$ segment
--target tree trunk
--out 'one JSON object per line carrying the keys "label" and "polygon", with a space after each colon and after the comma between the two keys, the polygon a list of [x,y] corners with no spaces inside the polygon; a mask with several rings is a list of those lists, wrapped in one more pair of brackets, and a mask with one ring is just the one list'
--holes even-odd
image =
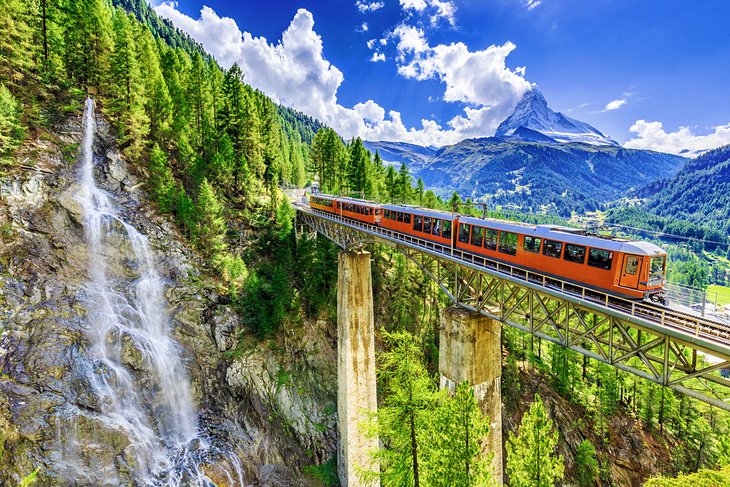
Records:
{"label": "tree trunk", "polygon": [[410,418],[411,441],[412,457],[413,470],[414,480],[414,487],[419,487],[420,483],[419,482],[418,457],[415,424],[415,414],[411,411]]}

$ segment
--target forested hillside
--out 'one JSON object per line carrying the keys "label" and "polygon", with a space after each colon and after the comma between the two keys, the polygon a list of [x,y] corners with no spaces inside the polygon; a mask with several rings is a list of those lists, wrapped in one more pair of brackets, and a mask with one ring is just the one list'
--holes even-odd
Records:
{"label": "forested hillside", "polygon": [[421,178],[427,187],[439,195],[450,194],[455,191],[464,197],[489,201],[491,205],[504,205],[529,213],[551,213],[569,217],[573,211],[580,213],[602,209],[605,204],[621,197],[631,188],[637,188],[656,179],[674,174],[686,161],[681,157],[649,151],[632,150],[614,146],[595,146],[577,143],[550,143],[489,137],[477,139],[467,139],[455,144],[434,150],[402,143],[367,143],[370,148],[383,149],[383,156],[390,162],[406,163],[416,177]]}
{"label": "forested hillside", "polygon": [[687,220],[716,228],[726,235],[730,232],[730,146],[724,146],[706,153],[690,161],[672,178],[662,180],[642,188],[637,192],[637,196],[647,198],[646,209],[650,212],[664,217]]}

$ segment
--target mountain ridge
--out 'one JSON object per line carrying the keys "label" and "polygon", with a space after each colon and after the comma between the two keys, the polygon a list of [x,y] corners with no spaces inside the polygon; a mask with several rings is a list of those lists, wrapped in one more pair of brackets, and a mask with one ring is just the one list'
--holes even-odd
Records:
{"label": "mountain ridge", "polygon": [[521,129],[527,129],[540,134],[560,143],[581,142],[593,145],[599,145],[618,146],[618,143],[587,123],[571,118],[550,109],[545,98],[540,91],[534,89],[525,93],[512,114],[499,125],[495,133],[495,137],[510,138]]}

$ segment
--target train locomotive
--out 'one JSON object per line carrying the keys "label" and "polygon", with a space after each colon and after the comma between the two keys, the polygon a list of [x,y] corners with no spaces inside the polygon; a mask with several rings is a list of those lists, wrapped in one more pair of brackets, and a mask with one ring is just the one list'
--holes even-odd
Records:
{"label": "train locomotive", "polygon": [[459,214],[405,205],[382,204],[366,200],[334,196],[318,193],[310,196],[310,208],[378,226],[504,263],[580,286],[623,298],[665,303],[664,290],[667,253],[657,245],[647,242],[588,234],[585,230],[553,225],[537,225],[494,219],[476,218]]}

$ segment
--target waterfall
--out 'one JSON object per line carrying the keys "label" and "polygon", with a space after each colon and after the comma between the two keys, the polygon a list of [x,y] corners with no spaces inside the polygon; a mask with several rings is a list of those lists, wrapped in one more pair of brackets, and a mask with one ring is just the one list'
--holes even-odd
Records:
{"label": "waterfall", "polygon": [[[81,152],[80,185],[76,198],[83,209],[89,264],[89,279],[86,291],[88,354],[87,376],[99,411],[94,418],[111,431],[121,432],[130,444],[124,449],[125,465],[137,485],[212,485],[198,469],[195,457],[206,448],[197,431],[197,415],[181,353],[182,349],[171,337],[170,318],[166,310],[163,282],[155,267],[155,261],[146,236],[122,218],[110,194],[97,186],[94,175],[95,158],[93,149],[95,132],[94,103],[90,97],[85,106]],[[123,252],[123,269],[112,259]],[[139,367],[129,367],[130,355]],[[120,481],[109,479],[110,484]]]}

